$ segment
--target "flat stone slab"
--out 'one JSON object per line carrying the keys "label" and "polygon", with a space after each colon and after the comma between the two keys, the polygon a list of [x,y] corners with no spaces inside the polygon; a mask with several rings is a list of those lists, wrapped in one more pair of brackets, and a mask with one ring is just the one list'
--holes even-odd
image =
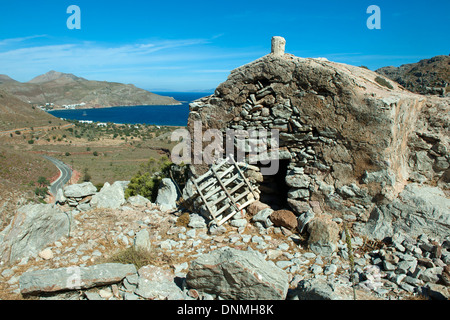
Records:
{"label": "flat stone slab", "polygon": [[97,192],[97,188],[90,182],[85,182],[85,183],[70,185],[65,187],[64,190],[64,196],[67,198],[80,198],[88,196],[93,195]]}
{"label": "flat stone slab", "polygon": [[66,290],[75,290],[93,288],[91,287],[107,285],[120,282],[129,275],[136,274],[137,271],[134,265],[130,264],[107,263],[86,267],[73,267],[41,270],[26,272],[19,278],[20,293],[25,294],[32,294],[56,292]]}

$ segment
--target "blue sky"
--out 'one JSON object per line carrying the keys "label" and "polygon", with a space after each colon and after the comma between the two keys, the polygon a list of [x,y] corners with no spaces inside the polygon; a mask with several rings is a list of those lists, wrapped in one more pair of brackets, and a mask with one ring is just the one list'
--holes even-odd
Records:
{"label": "blue sky", "polygon": [[[19,81],[28,81],[40,74],[53,70],[70,73],[89,79],[132,83],[139,87],[153,91],[187,91],[212,89],[225,80],[231,70],[254,60],[270,52],[271,36],[283,36],[287,39],[286,52],[302,57],[325,57],[333,61],[356,65],[364,65],[373,70],[383,66],[410,63],[437,55],[450,54],[450,0],[434,1],[327,0],[315,1],[290,0],[280,1],[253,0],[165,1],[44,0],[18,1],[2,1],[0,16],[0,74],[6,74]],[[381,10],[381,30],[369,30],[365,23],[370,15],[366,11],[370,5],[377,5]],[[65,24],[70,15],[66,11],[71,4],[81,8],[81,30],[69,30]]]}

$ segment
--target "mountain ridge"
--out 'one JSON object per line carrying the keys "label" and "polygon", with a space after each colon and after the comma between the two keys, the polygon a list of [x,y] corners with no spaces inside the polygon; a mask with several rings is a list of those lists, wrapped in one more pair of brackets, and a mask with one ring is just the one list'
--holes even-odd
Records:
{"label": "mountain ridge", "polygon": [[64,73],[52,70],[44,74],[38,76],[27,82],[20,82],[13,79],[6,75],[0,75],[0,90],[3,90],[24,101],[33,105],[44,106],[47,104],[56,109],[60,109],[66,106],[77,105],[77,108],[98,108],[122,106],[149,105],[178,105],[181,103],[171,97],[159,95],[143,89],[138,88],[132,84],[125,84],[113,82],[90,80],[68,73]]}
{"label": "mountain ridge", "polygon": [[44,83],[60,79],[61,78],[68,78],[74,80],[87,80],[87,79],[76,76],[73,74],[69,73],[65,73],[52,70],[44,74],[38,76],[27,82],[28,83],[34,83],[38,84],[40,83]]}
{"label": "mountain ridge", "polygon": [[405,64],[398,67],[390,66],[382,67],[374,71],[377,73],[383,75],[398,83],[410,91],[422,94],[443,95],[450,92],[450,56],[446,55],[439,55],[428,59],[423,59],[415,63]]}

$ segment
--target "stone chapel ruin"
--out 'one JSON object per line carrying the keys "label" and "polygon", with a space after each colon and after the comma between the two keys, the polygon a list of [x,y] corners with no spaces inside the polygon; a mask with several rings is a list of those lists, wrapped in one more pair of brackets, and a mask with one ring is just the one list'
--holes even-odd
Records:
{"label": "stone chapel ruin", "polygon": [[[393,202],[409,183],[424,183],[439,188],[441,193],[449,191],[449,128],[448,99],[432,98],[412,93],[390,80],[391,89],[376,82],[377,74],[364,68],[332,62],[324,58],[300,58],[284,52],[286,41],[281,37],[272,37],[272,53],[232,71],[227,80],[218,86],[213,95],[199,99],[190,105],[188,129],[192,131],[194,122],[200,121],[204,130],[213,128],[221,131],[225,136],[227,129],[242,130],[275,129],[279,130],[279,171],[274,175],[263,176],[257,171],[263,164],[256,162],[250,163],[252,170],[245,171],[249,180],[257,186],[261,201],[276,209],[290,209],[300,218],[309,212],[318,215],[326,213],[332,217],[347,220],[362,232],[381,238],[396,230],[421,232],[408,224],[400,224],[400,219],[409,219],[400,215],[396,225],[384,226],[380,213]],[[439,237],[449,227],[448,209],[446,214],[439,214],[431,219],[425,216],[415,217],[423,224],[435,222],[444,229],[425,228]],[[193,166],[198,177],[207,170],[198,166]],[[444,195],[443,211],[449,204]]]}

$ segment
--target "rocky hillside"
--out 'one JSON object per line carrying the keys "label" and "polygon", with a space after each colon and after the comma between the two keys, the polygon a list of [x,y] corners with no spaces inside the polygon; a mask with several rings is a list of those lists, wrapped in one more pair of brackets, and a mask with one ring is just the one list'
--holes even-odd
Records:
{"label": "rocky hillside", "polygon": [[[293,227],[284,210],[276,211],[257,201],[246,210],[245,216],[235,217],[230,223],[219,227],[209,226],[203,216],[177,209],[166,211],[161,208],[176,206],[176,186],[160,188],[156,204],[138,195],[124,200],[124,190],[128,182],[118,182],[106,185],[99,193],[91,183],[67,186],[58,196],[55,205],[28,205],[18,208],[15,220],[0,233],[0,278],[0,298],[5,299],[99,300],[213,300],[220,299],[243,300],[312,300],[351,300],[355,298],[361,300],[424,299],[449,299],[449,240],[441,242],[425,235],[415,238],[396,234],[389,243],[375,242],[354,234],[333,240],[335,230],[332,223],[343,224],[342,220],[317,219],[308,223],[309,236],[322,241],[321,247],[332,241],[336,241],[336,253],[329,255],[311,249],[304,235],[298,233],[296,220]],[[356,265],[351,265],[350,255]],[[355,278],[351,278],[353,267]]]}
{"label": "rocky hillside", "polygon": [[8,92],[25,102],[29,102],[35,105],[44,105],[47,103],[53,103],[56,107],[60,107],[64,105],[84,104],[81,108],[111,107],[118,106],[147,105],[174,105],[180,103],[173,98],[158,95],[136,87],[134,85],[111,82],[86,80],[86,79],[69,74],[52,71],[47,73],[39,76],[26,83],[22,83],[15,81],[4,75],[0,77],[0,89]]}
{"label": "rocky hillside", "polygon": [[441,55],[429,59],[425,59],[415,63],[407,64],[396,67],[391,66],[380,68],[376,72],[397,82],[410,91],[422,94],[444,95],[450,92],[450,56]]}
{"label": "rocky hillside", "polygon": [[26,127],[35,127],[49,125],[49,122],[54,124],[63,124],[64,122],[48,113],[37,108],[33,108],[30,104],[26,103],[15,96],[5,91],[0,89],[0,131],[3,131]]}

